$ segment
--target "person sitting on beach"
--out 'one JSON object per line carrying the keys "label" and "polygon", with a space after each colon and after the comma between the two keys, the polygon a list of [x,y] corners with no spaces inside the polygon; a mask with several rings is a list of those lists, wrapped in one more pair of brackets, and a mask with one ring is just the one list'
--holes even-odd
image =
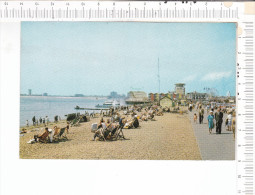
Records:
{"label": "person sitting on beach", "polygon": [[136,114],[133,119],[133,125],[135,128],[139,127],[139,122]]}
{"label": "person sitting on beach", "polygon": [[147,121],[148,119],[146,115],[147,114],[142,114],[141,118],[139,118],[143,121]]}
{"label": "person sitting on beach", "polygon": [[107,138],[107,137],[111,131],[112,125],[112,123],[110,119],[107,119],[106,126],[107,127],[105,131],[104,132],[104,137]]}
{"label": "person sitting on beach", "polygon": [[37,142],[42,141],[46,141],[47,137],[48,139],[49,133],[49,129],[46,127],[44,132],[40,135],[36,135],[34,136],[34,140]]}
{"label": "person sitting on beach", "polygon": [[27,133],[27,129],[23,128],[22,129],[20,132],[20,134],[22,134]]}
{"label": "person sitting on beach", "polygon": [[97,129],[98,129],[95,133],[93,137],[93,141],[95,141],[96,137],[99,137],[100,133],[100,128],[104,128],[103,127],[105,123],[104,118],[103,120],[103,116],[100,120],[99,124],[97,125]]}
{"label": "person sitting on beach", "polygon": [[49,133],[49,138],[51,144],[53,142],[53,140],[55,133],[55,128],[51,129],[48,129]]}
{"label": "person sitting on beach", "polygon": [[102,123],[104,123],[105,122],[103,118],[103,116],[100,120],[99,124],[98,125],[98,129],[102,127]]}
{"label": "person sitting on beach", "polygon": [[58,135],[60,132],[60,128],[59,128],[56,126],[54,126],[53,130],[54,128],[54,136],[53,134],[54,137]]}
{"label": "person sitting on beach", "polygon": [[104,133],[104,137],[107,138],[110,134],[111,136],[114,135],[117,130],[118,126],[111,122],[110,119],[108,119],[106,125],[107,128],[106,129]]}

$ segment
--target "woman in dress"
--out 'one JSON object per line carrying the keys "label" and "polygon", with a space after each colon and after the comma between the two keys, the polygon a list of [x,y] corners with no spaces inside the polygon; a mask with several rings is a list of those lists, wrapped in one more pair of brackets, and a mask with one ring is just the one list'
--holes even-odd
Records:
{"label": "woman in dress", "polygon": [[208,119],[209,132],[211,135],[212,131],[213,127],[214,129],[214,123],[213,122],[214,118],[213,111],[210,111],[210,116],[209,114],[207,119]]}

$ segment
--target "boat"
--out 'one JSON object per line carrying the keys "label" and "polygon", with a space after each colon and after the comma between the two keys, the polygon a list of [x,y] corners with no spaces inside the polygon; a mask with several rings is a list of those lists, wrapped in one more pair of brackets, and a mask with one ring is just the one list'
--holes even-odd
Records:
{"label": "boat", "polygon": [[104,108],[113,107],[120,106],[120,102],[116,100],[108,100],[110,101],[106,101],[101,105],[97,104],[95,107],[100,107]]}

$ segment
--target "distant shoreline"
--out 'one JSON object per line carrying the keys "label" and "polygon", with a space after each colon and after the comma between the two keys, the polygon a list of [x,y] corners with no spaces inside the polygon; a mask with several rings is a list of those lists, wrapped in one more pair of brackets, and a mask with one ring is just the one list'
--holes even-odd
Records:
{"label": "distant shoreline", "polygon": [[48,96],[34,95],[28,96],[30,95],[20,95],[20,97],[24,97],[28,98],[32,97],[34,98],[38,97],[49,98],[47,97],[52,98],[52,97],[57,98],[70,98],[85,99],[97,99],[101,100],[104,99],[108,99],[108,97],[106,96],[86,96],[82,97],[70,96]]}

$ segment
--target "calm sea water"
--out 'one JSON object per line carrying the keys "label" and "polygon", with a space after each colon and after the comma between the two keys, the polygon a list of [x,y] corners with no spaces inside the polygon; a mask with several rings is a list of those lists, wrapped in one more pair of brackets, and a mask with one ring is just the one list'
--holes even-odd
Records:
{"label": "calm sea water", "polygon": [[[85,113],[85,110],[75,110],[74,107],[77,106],[91,108],[95,108],[95,105],[99,104],[103,104],[106,100],[106,99],[87,98],[81,97],[82,98],[76,97],[50,97],[44,96],[46,97],[38,96],[21,96],[20,101],[20,126],[22,126],[26,125],[26,120],[28,120],[30,126],[32,123],[32,117],[35,116],[37,120],[41,117],[44,118],[48,116],[50,121],[53,121],[55,116],[57,115],[61,117],[61,119],[66,119],[65,115],[70,113],[74,113],[78,112],[82,114]],[[99,111],[94,111],[97,112],[101,112]],[[91,112],[93,111],[88,111]]]}

